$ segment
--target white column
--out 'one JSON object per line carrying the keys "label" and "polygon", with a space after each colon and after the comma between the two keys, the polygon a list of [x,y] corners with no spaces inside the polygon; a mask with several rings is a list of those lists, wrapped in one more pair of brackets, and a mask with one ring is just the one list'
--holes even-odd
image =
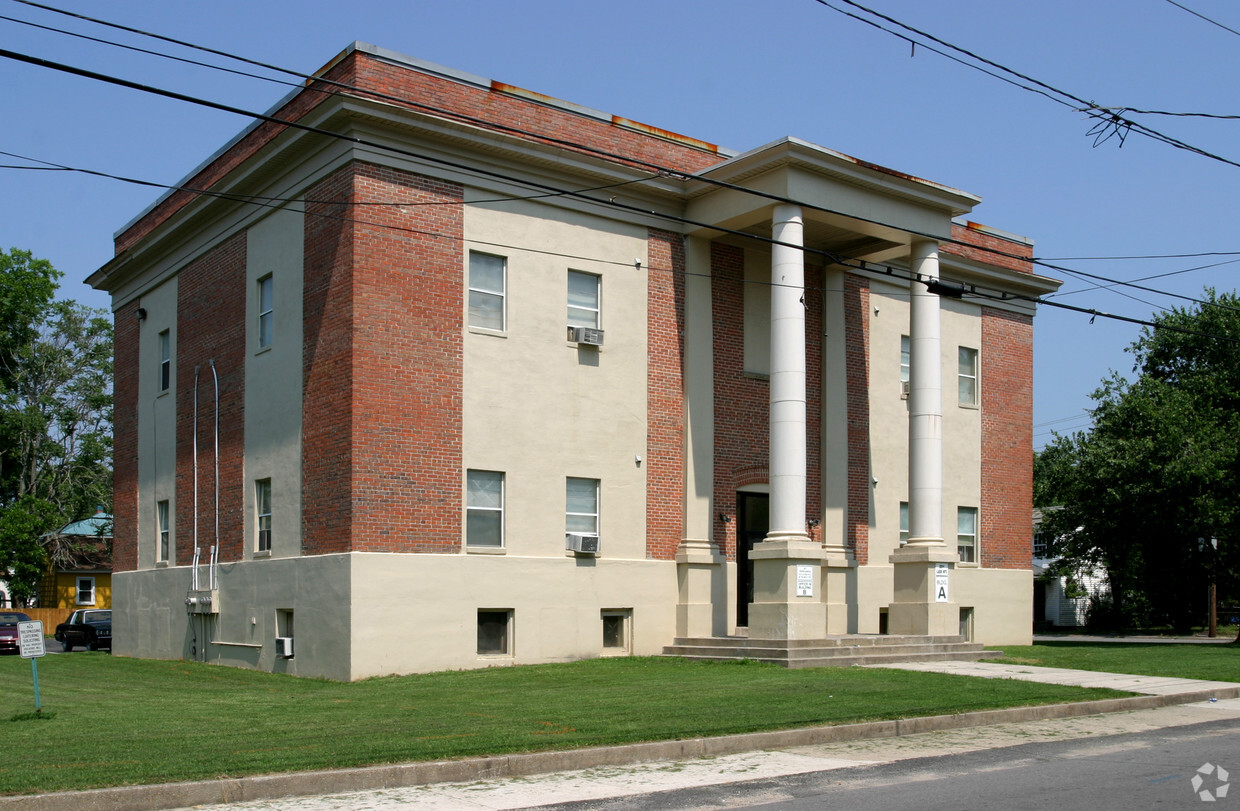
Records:
{"label": "white column", "polygon": [[915,240],[911,247],[911,269],[915,275],[910,284],[911,309],[910,320],[909,474],[910,542],[889,556],[893,567],[893,595],[888,614],[888,630],[893,634],[952,636],[958,632],[959,605],[952,601],[950,572],[956,561],[955,548],[946,546],[942,538],[942,366],[939,295],[928,292],[925,281],[938,278],[938,244],[930,240]]}
{"label": "white column", "polygon": [[775,243],[772,253],[769,474],[770,492],[769,539],[793,537],[805,538],[806,532],[806,373],[803,226],[801,208],[782,204],[774,207],[772,233]]}
{"label": "white column", "polygon": [[942,544],[942,359],[940,329],[940,300],[938,295],[929,292],[922,280],[939,278],[938,243],[927,240],[919,240],[912,243],[911,269],[915,275],[910,284],[911,317],[910,322],[909,467],[909,544]]}

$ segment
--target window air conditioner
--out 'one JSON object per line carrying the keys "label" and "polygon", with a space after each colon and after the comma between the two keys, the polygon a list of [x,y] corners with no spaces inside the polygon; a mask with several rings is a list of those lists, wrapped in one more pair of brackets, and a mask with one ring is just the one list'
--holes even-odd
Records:
{"label": "window air conditioner", "polygon": [[568,340],[574,342],[586,345],[597,346],[602,346],[604,342],[604,331],[600,329],[585,327],[568,327]]}
{"label": "window air conditioner", "polygon": [[276,656],[279,658],[290,659],[294,657],[294,642],[293,637],[275,637]]}
{"label": "window air conditioner", "polygon": [[901,381],[901,398],[906,400],[909,396],[910,390],[910,381]]}
{"label": "window air conditioner", "polygon": [[599,540],[598,536],[573,533],[566,533],[566,549],[577,553],[594,555],[599,553]]}

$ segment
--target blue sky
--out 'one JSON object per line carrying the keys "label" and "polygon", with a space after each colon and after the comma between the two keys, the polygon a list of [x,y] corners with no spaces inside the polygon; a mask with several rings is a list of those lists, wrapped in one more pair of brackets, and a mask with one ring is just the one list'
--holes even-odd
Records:
{"label": "blue sky", "polygon": [[[1233,202],[1240,169],[1137,135],[1095,147],[1084,114],[970,69],[851,19],[813,0],[609,2],[459,0],[455,2],[275,0],[192,3],[52,1],[56,7],[306,72],[314,71],[355,39],[740,150],[791,135],[983,197],[969,219],[1032,238],[1039,258],[1129,256],[1239,251]],[[991,0],[871,0],[866,6],[1101,106],[1239,115],[1240,37],[1164,0],[1042,0],[1017,4]],[[248,123],[239,117],[0,58],[0,152],[167,184],[175,183]],[[109,300],[81,282],[112,255],[112,234],[157,197],[160,191],[79,174],[0,169],[0,247],[22,247],[51,260],[64,274],[63,295],[103,308]],[[1140,327],[1043,307],[1035,321],[1035,445],[1048,441],[1051,431],[1083,427],[1090,394],[1111,370],[1131,374],[1130,345]],[[266,111],[289,87],[171,62],[0,20],[0,47],[245,108]],[[1238,263],[1191,271],[1196,266],[1238,259],[1220,258],[1056,262],[1086,272],[1128,281],[1175,272],[1142,285],[1197,298],[1205,286],[1234,291]],[[1186,302],[1138,290],[1105,288],[1042,268],[1042,272],[1065,280],[1058,301],[1137,318]],[[1240,162],[1239,122],[1133,114],[1137,121],[1190,144]],[[0,0],[0,15],[195,58],[207,57],[7,0]],[[1240,32],[1240,7],[1222,0],[1181,0],[1191,9]]]}

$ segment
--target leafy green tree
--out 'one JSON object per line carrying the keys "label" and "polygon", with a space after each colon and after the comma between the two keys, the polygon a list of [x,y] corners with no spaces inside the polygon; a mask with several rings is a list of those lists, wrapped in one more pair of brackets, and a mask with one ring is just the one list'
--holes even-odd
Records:
{"label": "leafy green tree", "polygon": [[[1240,537],[1240,490],[1235,486],[1240,469],[1240,298],[1207,290],[1203,305],[1166,312],[1130,348],[1138,377],[1132,383],[1114,374],[1095,392],[1092,430],[1057,438],[1035,460],[1035,500],[1039,506],[1063,506],[1045,514],[1043,527],[1056,551],[1068,564],[1104,566],[1110,580],[1113,624],[1169,624],[1181,630],[1205,619],[1205,590],[1211,570],[1217,576],[1223,600],[1237,596],[1237,542]],[[1219,538],[1218,550],[1200,540]]]}
{"label": "leafy green tree", "polygon": [[14,319],[0,345],[0,578],[7,580],[14,599],[30,597],[48,557],[39,544],[39,537],[72,519],[85,517],[111,502],[112,358],[112,326],[107,314],[72,302],[52,300],[59,274],[46,262],[16,249],[0,256],[0,315]]}

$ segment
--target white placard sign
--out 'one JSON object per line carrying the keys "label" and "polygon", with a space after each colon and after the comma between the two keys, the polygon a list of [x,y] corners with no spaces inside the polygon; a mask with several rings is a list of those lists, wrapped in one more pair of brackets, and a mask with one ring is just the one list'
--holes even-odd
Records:
{"label": "white placard sign", "polygon": [[18,627],[20,654],[22,658],[32,658],[41,657],[46,654],[42,620],[19,622]]}
{"label": "white placard sign", "polygon": [[936,563],[935,570],[935,602],[949,602],[949,567],[947,563]]}
{"label": "white placard sign", "polygon": [[798,565],[796,568],[796,596],[801,597],[814,597],[814,567],[807,565]]}

